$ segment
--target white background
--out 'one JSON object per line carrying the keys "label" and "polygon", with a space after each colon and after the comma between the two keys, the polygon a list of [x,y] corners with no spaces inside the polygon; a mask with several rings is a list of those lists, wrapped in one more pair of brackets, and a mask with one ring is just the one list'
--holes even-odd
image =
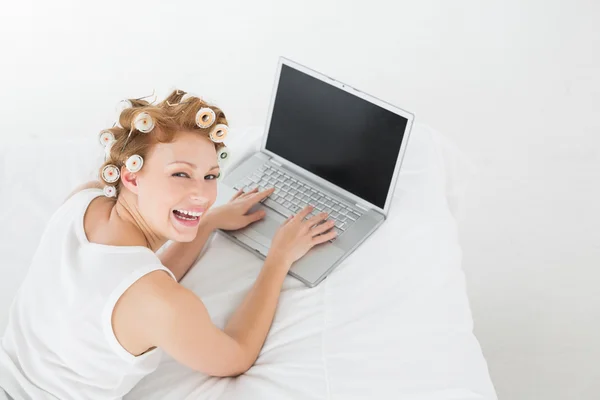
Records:
{"label": "white background", "polygon": [[461,228],[464,262],[477,333],[500,399],[596,399],[600,392],[600,209],[600,3],[592,0],[418,1],[251,1],[89,2],[72,1],[20,1],[0,6],[0,140],[4,142],[29,137],[89,136],[112,124],[115,104],[122,98],[149,95],[154,89],[160,97],[176,87],[201,95],[224,109],[232,126],[264,125],[278,55],[283,55],[415,113],[418,121],[429,124],[449,137],[475,162],[479,171],[468,190]]}

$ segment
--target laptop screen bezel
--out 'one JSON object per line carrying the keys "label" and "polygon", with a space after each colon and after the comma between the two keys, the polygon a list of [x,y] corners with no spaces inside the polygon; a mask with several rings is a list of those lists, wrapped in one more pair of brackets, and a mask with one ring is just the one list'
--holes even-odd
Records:
{"label": "laptop screen bezel", "polygon": [[[333,185],[339,194],[352,200],[362,207],[375,209],[387,216],[389,211],[390,206],[399,173],[406,149],[414,118],[413,114],[367,94],[360,91],[344,83],[324,75],[299,64],[283,57],[280,57],[278,62],[265,128],[261,144],[261,152],[267,154],[286,167],[303,175],[321,185]],[[374,104],[406,119],[407,121],[393,175],[386,196],[386,200],[383,208],[376,205],[321,177],[297,165],[283,157],[267,149],[266,146],[274,106],[282,68],[283,65],[290,67],[328,84]]]}

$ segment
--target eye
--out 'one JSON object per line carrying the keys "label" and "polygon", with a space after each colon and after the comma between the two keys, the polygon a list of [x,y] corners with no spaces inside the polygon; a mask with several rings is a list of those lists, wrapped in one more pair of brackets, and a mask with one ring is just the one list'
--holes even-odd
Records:
{"label": "eye", "polygon": [[211,180],[217,179],[220,174],[220,173],[216,175],[212,174],[210,174],[204,177],[206,178],[204,179]]}
{"label": "eye", "polygon": [[190,178],[190,177],[187,173],[183,172],[180,172],[172,174],[173,177],[177,177]]}

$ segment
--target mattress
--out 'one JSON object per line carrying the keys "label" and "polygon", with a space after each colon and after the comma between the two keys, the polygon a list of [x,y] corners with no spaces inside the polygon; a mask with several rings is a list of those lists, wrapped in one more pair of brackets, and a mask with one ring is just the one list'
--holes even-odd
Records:
{"label": "mattress", "polygon": [[[456,217],[460,210],[460,195],[468,165],[446,138],[425,125],[414,124],[388,218],[378,230],[372,235],[326,279],[315,288],[308,288],[292,277],[286,277],[272,327],[255,365],[243,375],[233,378],[215,378],[190,370],[165,355],[156,371],[144,379],[126,398],[131,399],[413,399],[497,399],[478,341],[472,332],[473,325],[461,265],[461,250],[458,239]],[[103,152],[96,141],[80,139],[67,142],[27,141],[3,145],[0,151],[0,181],[5,195],[0,198],[0,253],[5,258],[0,268],[0,333],[4,329],[9,304],[26,272],[29,261],[48,218],[75,185],[93,177]],[[182,282],[203,300],[215,324],[223,327],[258,275],[263,260],[215,232],[195,265]],[[232,167],[257,148],[262,129],[236,129],[231,132]]]}

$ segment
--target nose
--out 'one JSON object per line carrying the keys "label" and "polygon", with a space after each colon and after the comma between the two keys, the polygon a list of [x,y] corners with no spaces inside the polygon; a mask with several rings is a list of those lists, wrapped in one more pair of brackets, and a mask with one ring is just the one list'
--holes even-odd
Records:
{"label": "nose", "polygon": [[199,191],[195,191],[191,193],[190,198],[193,201],[198,203],[203,201],[204,197]]}
{"label": "nose", "polygon": [[208,203],[208,201],[205,190],[204,191],[201,185],[197,185],[190,193],[190,200],[194,202],[195,203],[202,203],[200,204]]}

